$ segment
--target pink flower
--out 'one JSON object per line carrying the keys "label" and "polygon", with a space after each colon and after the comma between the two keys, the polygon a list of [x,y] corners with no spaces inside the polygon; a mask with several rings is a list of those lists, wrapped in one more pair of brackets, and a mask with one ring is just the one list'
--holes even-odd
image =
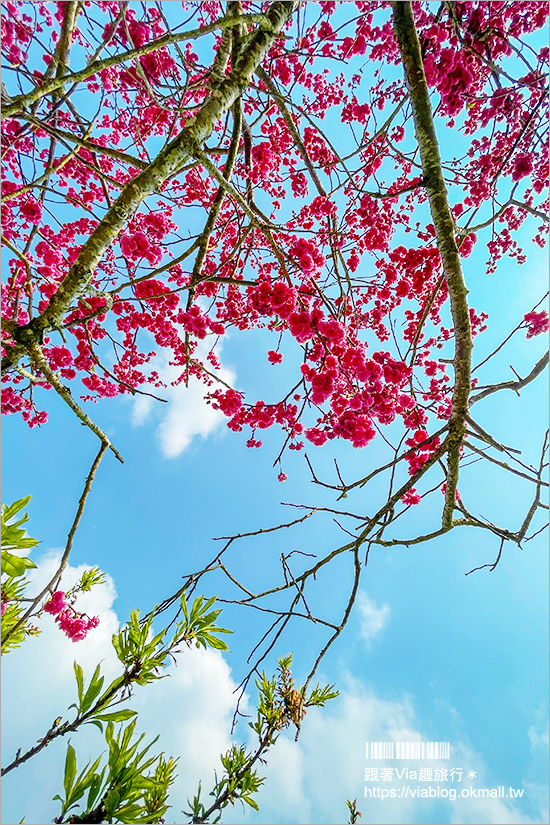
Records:
{"label": "pink flower", "polygon": [[306,438],[310,441],[317,446],[321,446],[327,442],[328,436],[326,432],[322,430],[315,428],[310,428],[305,431]]}
{"label": "pink flower", "polygon": [[44,605],[44,610],[49,613],[53,615],[57,615],[66,608],[65,593],[61,591],[55,591],[52,596],[50,600]]}
{"label": "pink flower", "polygon": [[233,389],[229,389],[224,393],[217,390],[214,394],[215,401],[212,405],[214,409],[219,409],[227,416],[233,416],[241,410],[242,406],[242,397],[240,393]]}
{"label": "pink flower", "polygon": [[313,333],[311,326],[310,317],[306,311],[298,313],[293,313],[289,319],[289,324],[291,333],[300,344],[304,342],[312,337]]}
{"label": "pink flower", "polygon": [[415,488],[411,488],[402,496],[401,501],[406,505],[415,505],[419,504],[421,500],[421,496],[416,492]]}
{"label": "pink flower", "polygon": [[25,219],[34,224],[38,224],[40,222],[42,215],[42,206],[34,197],[30,196],[20,205],[20,213]]}
{"label": "pink flower", "polygon": [[121,238],[120,243],[121,249],[124,255],[132,260],[139,259],[145,256],[150,252],[151,248],[150,242],[145,233],[141,231],[138,231],[131,235],[125,235]]}
{"label": "pink flower", "polygon": [[278,475],[278,481],[280,482],[284,482],[286,481],[288,477],[284,472],[280,472]]}
{"label": "pink flower", "polygon": [[336,320],[331,319],[326,321],[321,321],[319,324],[319,332],[328,339],[340,344],[345,338],[346,332],[344,326]]}
{"label": "pink flower", "polygon": [[178,320],[183,326],[186,331],[200,339],[204,339],[206,337],[208,330],[208,323],[206,317],[195,303],[187,312],[181,312],[178,317]]}
{"label": "pink flower", "polygon": [[77,613],[72,607],[68,607],[59,613],[56,619],[60,627],[70,639],[74,642],[83,640],[86,636],[89,629],[97,627],[99,623],[98,617],[89,617],[81,613]]}
{"label": "pink flower", "polygon": [[512,170],[512,180],[517,181],[530,174],[533,168],[533,159],[531,155],[523,153],[516,156]]}
{"label": "pink flower", "polygon": [[475,233],[471,233],[465,236],[460,246],[460,255],[463,257],[468,257],[473,250],[477,237]]}
{"label": "pink flower", "polygon": [[524,321],[528,326],[526,338],[531,338],[537,335],[548,332],[549,328],[549,319],[547,310],[544,310],[539,312],[533,311],[524,315]]}
{"label": "pink flower", "polygon": [[286,319],[290,317],[294,310],[296,298],[296,290],[279,281],[274,284],[271,299],[271,304],[276,313],[282,318]]}
{"label": "pink flower", "polygon": [[274,351],[268,351],[267,355],[268,357],[268,361],[272,364],[277,364],[282,362],[283,358],[282,354]]}
{"label": "pink flower", "polygon": [[315,404],[321,403],[331,396],[334,387],[333,376],[329,373],[316,373],[312,378],[311,382],[313,391],[311,397],[312,402]]}
{"label": "pink flower", "polygon": [[97,627],[99,623],[99,617],[89,617],[85,614],[77,612],[71,605],[67,604],[65,597],[65,593],[61,591],[55,591],[50,599],[44,606],[44,611],[53,615],[61,630],[73,641],[79,641],[84,639],[89,629]]}

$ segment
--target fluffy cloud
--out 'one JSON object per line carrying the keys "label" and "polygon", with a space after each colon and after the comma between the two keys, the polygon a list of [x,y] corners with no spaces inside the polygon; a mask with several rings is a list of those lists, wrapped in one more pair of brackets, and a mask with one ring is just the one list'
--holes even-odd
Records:
{"label": "fluffy cloud", "polygon": [[[73,665],[75,658],[83,668],[87,681],[99,661],[107,684],[121,671],[111,643],[111,635],[120,628],[119,620],[113,608],[116,592],[111,578],[107,575],[107,582],[78,597],[77,608],[100,617],[100,624],[81,642],[73,643],[59,630],[51,616],[45,615],[40,622],[42,633],[8,655],[3,665],[2,681],[3,705],[2,731],[4,764],[11,760],[20,746],[26,751],[49,728],[56,717],[72,718],[67,709],[77,696]],[[148,740],[160,733],[156,750],[180,757],[176,787],[172,799],[173,812],[167,821],[183,821],[180,811],[195,791],[201,778],[207,793],[214,780],[214,770],[219,767],[219,755],[229,747],[236,686],[231,677],[229,666],[218,651],[184,647],[177,659],[167,670],[170,677],[135,691],[130,705],[139,712],[138,729],[145,732]],[[36,756],[4,778],[2,822],[18,822],[25,814],[27,822],[48,822],[59,813],[58,804],[50,801],[61,789],[67,738],[61,737]],[[106,749],[104,739],[94,726],[85,726],[69,737],[77,751],[79,769],[90,759]],[[53,552],[46,555],[32,574],[31,593],[43,587],[57,569],[61,553]],[[80,578],[86,566],[67,568],[62,586],[67,589]],[[29,788],[36,788],[36,793],[29,794]]]}
{"label": "fluffy cloud", "polygon": [[389,620],[391,612],[389,605],[385,604],[379,605],[366,594],[362,591],[359,591],[356,604],[360,619],[361,634],[364,640],[368,643],[385,627]]}
{"label": "fluffy cloud", "polygon": [[[167,404],[160,404],[148,396],[139,395],[133,400],[132,423],[139,427],[153,416],[157,424],[157,435],[162,453],[167,458],[177,457],[188,447],[194,437],[199,436],[205,438],[221,426],[226,420],[224,415],[207,404],[203,397],[208,390],[205,383],[191,376],[188,388],[183,384],[171,386],[181,375],[181,367],[170,366],[167,353],[161,353],[151,364],[167,387],[162,394],[167,400]],[[231,369],[222,366],[218,371],[210,367],[211,372],[227,384],[234,385],[236,376]],[[211,345],[201,341],[196,351],[196,359],[205,361]],[[218,358],[222,347],[217,346]]]}
{"label": "fluffy cloud", "polygon": [[[346,798],[357,800],[363,823],[447,822],[521,825],[546,822],[544,779],[526,776],[526,801],[516,804],[510,799],[459,799],[455,802],[413,798],[380,799],[363,797],[365,786],[401,789],[405,784],[414,787],[427,784],[394,778],[392,783],[365,782],[365,767],[375,765],[365,759],[365,741],[417,741],[429,739],[411,696],[383,697],[345,672],[338,679],[341,695],[324,709],[309,709],[298,743],[289,732],[282,735],[258,771],[267,778],[258,798],[260,814],[238,806],[223,813],[225,823],[333,823],[347,820]],[[219,764],[219,755],[230,746],[230,733],[237,688],[226,660],[215,650],[182,649],[176,663],[167,668],[171,677],[135,691],[131,704],[139,713],[138,727],[149,739],[161,734],[155,749],[179,757],[178,777],[170,798],[172,807],[167,816],[167,822],[183,822],[188,798],[193,796],[201,779],[206,800]],[[28,748],[75,699],[73,661],[76,657],[88,677],[99,660],[107,680],[120,672],[109,638],[120,625],[113,606],[117,591],[109,576],[106,583],[81,596],[78,607],[101,617],[101,623],[83,642],[73,643],[59,631],[50,615],[43,618],[43,634],[7,656],[3,669],[3,760],[8,761],[19,747]],[[57,804],[49,801],[60,790],[67,740],[60,739],[4,779],[3,822],[17,822],[25,814],[28,822],[49,822],[58,812]],[[449,787],[493,787],[499,784],[478,753],[466,742],[452,742],[452,766],[476,770],[476,779]],[[92,726],[72,735],[80,766],[105,748],[101,734]],[[60,553],[47,554],[33,574],[36,589],[45,583],[56,569]],[[545,745],[541,723],[529,730],[533,758],[540,764]],[[451,767],[450,762],[389,762],[376,762],[376,767]],[[64,588],[79,578],[84,566],[67,569]],[[246,726],[236,730],[236,739],[254,745],[252,734]],[[363,599],[368,616],[382,610]],[[241,709],[248,713],[246,702]]]}
{"label": "fluffy cloud", "polygon": [[[304,723],[299,741],[295,742],[285,734],[276,745],[265,769],[266,783],[259,796],[260,815],[235,811],[225,822],[284,823],[333,823],[347,821],[346,799],[357,799],[358,808],[362,811],[361,823],[422,823],[429,822],[503,824],[543,823],[548,820],[543,805],[533,819],[525,814],[525,808],[508,799],[488,798],[460,798],[455,801],[412,798],[364,798],[364,787],[394,789],[398,795],[403,787],[444,787],[457,789],[494,787],[499,784],[478,753],[462,741],[453,742],[451,761],[368,761],[365,757],[365,741],[401,742],[429,740],[410,696],[388,701],[350,676],[342,675],[341,696],[322,710],[311,710]],[[393,774],[392,781],[365,781],[365,767],[404,769],[463,767],[464,771],[463,783],[422,782]],[[531,795],[528,810],[537,811],[538,801]],[[470,768],[476,772],[476,777],[470,780],[465,776]]]}
{"label": "fluffy cloud", "polygon": [[[107,680],[113,678],[117,671],[116,658],[111,645],[111,636],[120,625],[112,606],[117,593],[112,579],[106,575],[106,583],[80,595],[77,604],[78,609],[100,617],[100,624],[81,642],[73,643],[58,628],[52,616],[46,614],[37,623],[42,631],[41,636],[29,638],[22,646],[2,658],[2,740],[3,764],[9,763],[19,748],[26,752],[47,731],[58,716],[68,718],[67,709],[77,696],[73,665],[75,658],[83,668],[88,680],[99,660]],[[2,822],[19,822],[24,815],[27,822],[47,822],[59,813],[59,805],[50,801],[54,794],[61,790],[67,739],[61,738],[3,779]],[[39,592],[52,577],[58,567],[61,551],[51,551],[42,558],[36,569],[31,571],[29,593]],[[103,746],[98,732],[87,728],[72,737],[80,760]],[[66,568],[61,587],[69,589],[81,576],[87,565]],[[41,789],[36,793],[29,793],[29,788]]]}

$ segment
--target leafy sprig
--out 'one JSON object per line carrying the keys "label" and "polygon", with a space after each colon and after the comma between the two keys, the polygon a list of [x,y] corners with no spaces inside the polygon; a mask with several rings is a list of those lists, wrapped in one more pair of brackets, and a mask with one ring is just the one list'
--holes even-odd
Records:
{"label": "leafy sprig", "polygon": [[29,635],[39,635],[39,630],[28,621],[20,622],[23,611],[21,604],[27,588],[26,572],[30,569],[36,568],[36,564],[27,556],[18,554],[36,546],[40,541],[27,535],[26,529],[22,526],[30,520],[26,511],[15,521],[16,516],[29,504],[32,496],[27,496],[9,505],[2,505],[1,516],[1,530],[2,616],[2,653],[6,653],[19,647]]}
{"label": "leafy sprig", "polygon": [[262,762],[267,751],[275,742],[283,729],[294,725],[298,732],[307,707],[322,705],[339,694],[333,685],[317,686],[308,694],[306,686],[296,687],[291,673],[292,653],[279,659],[276,675],[269,679],[264,671],[256,681],[258,695],[256,720],[248,724],[258,737],[258,745],[254,751],[248,752],[245,747],[234,744],[221,758],[223,771],[210,794],[215,800],[208,808],[201,800],[201,784],[199,784],[197,793],[189,803],[191,809],[185,813],[192,823],[219,822],[224,808],[238,801],[258,810],[258,805],[253,795],[257,793],[266,777],[260,777],[255,766],[257,762]]}
{"label": "leafy sprig", "polygon": [[[168,809],[167,798],[169,789],[175,778],[176,760],[163,754],[152,756],[148,753],[159,737],[157,737],[140,749],[145,735],[135,736],[136,719],[116,731],[112,721],[107,724],[105,734],[108,750],[107,762],[100,768],[104,756],[99,756],[92,765],[88,764],[77,777],[76,753],[70,742],[67,748],[64,777],[64,796],[56,795],[53,799],[61,801],[61,814],[53,821],[57,823],[104,822],[135,823],[146,823],[163,822],[162,818]],[[84,811],[67,816],[78,804],[86,792],[88,792]]]}

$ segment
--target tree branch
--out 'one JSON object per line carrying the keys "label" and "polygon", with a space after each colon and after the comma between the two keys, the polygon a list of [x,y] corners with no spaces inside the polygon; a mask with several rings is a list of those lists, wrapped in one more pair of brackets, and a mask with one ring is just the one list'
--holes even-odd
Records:
{"label": "tree branch", "polygon": [[451,416],[449,422],[447,466],[447,486],[442,522],[443,526],[451,526],[459,473],[460,448],[463,442],[470,386],[472,340],[466,287],[455,237],[455,229],[442,170],[438,143],[423,65],[420,45],[414,22],[411,2],[393,2],[394,28],[401,54],[413,113],[416,137],[419,147],[425,186],[428,192],[430,210],[449,294],[455,334],[454,368],[455,374]]}
{"label": "tree branch", "polygon": [[147,196],[161,188],[165,180],[179,170],[189,156],[195,156],[221,117],[234,103],[248,83],[254,72],[297,5],[297,0],[286,2],[279,0],[271,5],[265,17],[268,26],[257,29],[240,55],[229,76],[217,84],[195,116],[189,119],[180,134],[169,143],[149,166],[128,184],[83,246],[77,259],[42,314],[14,333],[16,346],[8,348],[3,363],[3,369],[14,367],[24,352],[41,340],[48,329],[61,327],[63,315],[74,299],[80,296],[89,284],[105,252]]}
{"label": "tree branch", "polygon": [[488,387],[478,393],[469,400],[469,406],[493,393],[506,389],[510,389],[517,392],[537,378],[543,371],[549,362],[549,354],[547,351],[536,364],[530,372],[525,378],[514,381],[506,381]]}

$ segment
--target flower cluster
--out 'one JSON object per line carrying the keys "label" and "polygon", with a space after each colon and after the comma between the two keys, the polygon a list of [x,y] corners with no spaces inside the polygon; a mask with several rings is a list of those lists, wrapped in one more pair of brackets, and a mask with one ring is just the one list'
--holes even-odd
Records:
{"label": "flower cluster", "polygon": [[44,611],[54,616],[56,621],[63,632],[74,642],[83,640],[86,636],[89,630],[98,626],[99,622],[99,617],[90,617],[85,614],[77,612],[72,605],[67,602],[63,591],[55,591],[50,599],[44,606]]}
{"label": "flower cluster", "polygon": [[539,312],[532,311],[524,315],[524,321],[527,326],[527,332],[526,337],[531,338],[535,336],[549,331],[549,318],[548,313],[545,309]]}
{"label": "flower cluster", "polygon": [[401,500],[406,506],[412,505],[416,505],[420,503],[421,497],[414,488],[410,488],[401,498]]}
{"label": "flower cluster", "polygon": [[162,254],[159,244],[168,234],[176,228],[176,224],[170,218],[171,213],[169,209],[167,212],[153,212],[136,216],[130,224],[127,231],[120,236],[120,245],[123,255],[132,262],[144,259],[152,266],[156,266],[162,258]]}
{"label": "flower cluster", "polygon": [[[192,375],[202,379],[212,404],[226,415],[231,430],[251,429],[248,445],[260,446],[256,431],[279,425],[286,432],[290,450],[340,437],[359,448],[371,443],[378,429],[400,418],[409,435],[411,474],[430,459],[439,442],[427,436],[432,418],[448,419],[453,392],[440,349],[450,347],[455,330],[445,324],[449,295],[427,206],[428,194],[413,154],[397,148],[413,136],[401,78],[394,69],[400,58],[389,4],[358,1],[350,6],[324,0],[303,10],[307,18],[300,31],[291,23],[265,54],[264,71],[289,93],[286,110],[261,77],[250,84],[242,96],[243,127],[232,170],[226,166],[232,139],[231,119],[221,118],[204,145],[219,174],[232,174],[222,199],[218,181],[198,154],[144,175],[155,183],[136,211],[123,214],[118,234],[96,260],[87,244],[101,219],[106,227],[121,205],[115,202],[163,147],[161,158],[218,94],[194,50],[195,39],[173,45],[168,37],[147,54],[102,68],[84,81],[83,92],[97,95],[98,109],[93,132],[84,141],[74,114],[62,100],[56,110],[56,129],[68,136],[51,150],[51,136],[44,128],[22,129],[19,117],[6,117],[2,123],[3,179],[2,230],[10,245],[2,296],[2,317],[23,326],[44,311],[82,259],[94,260],[93,273],[59,320],[63,338],[44,339],[44,354],[51,368],[94,400],[164,383],[154,368],[151,341],[181,373],[175,384]],[[452,206],[461,257],[467,259],[487,243],[490,273],[503,255],[525,260],[516,238],[546,207],[548,149],[542,141],[548,48],[531,52],[526,75],[512,84],[504,62],[524,46],[514,41],[545,25],[545,3],[445,3],[435,16],[427,4],[414,4],[415,25],[423,45],[427,83],[440,102],[436,114],[451,126],[460,115],[464,140],[457,158],[451,141],[446,146],[445,173],[459,202]],[[248,399],[234,389],[212,391],[216,357],[203,342],[231,331],[260,330],[259,364],[302,364],[284,401]],[[100,0],[92,26],[94,40],[122,53],[165,37],[167,22],[155,4],[130,4],[119,19],[110,0]],[[62,30],[65,6],[38,4],[36,15],[25,15],[25,4],[6,1],[2,24],[4,58],[16,71],[35,40],[51,45],[48,66]],[[5,376],[2,395],[5,413],[19,413],[33,427],[47,419],[34,405],[48,384],[35,370],[31,382],[15,371]],[[517,193],[486,230],[466,234],[477,210],[488,215],[494,203],[505,203],[502,182]],[[215,22],[221,6],[213,1],[189,7],[199,26]],[[534,310],[523,318],[528,338],[548,330],[548,314]],[[469,309],[473,336],[486,329],[487,313]],[[61,222],[43,218],[57,198],[67,205]],[[36,119],[49,117],[47,95],[34,103]],[[365,62],[376,63],[376,74],[365,88]],[[78,30],[78,18],[73,37],[84,45],[90,37]],[[219,32],[202,32],[215,50]],[[28,77],[40,88],[43,66]],[[1,344],[7,350],[15,341],[4,331]],[[413,505],[417,494],[410,489],[402,501]],[[542,228],[533,240],[544,244]],[[376,352],[379,342],[393,351]]]}
{"label": "flower cluster", "polygon": [[[411,450],[406,459],[409,465],[409,474],[414,475],[430,458],[440,445],[440,441],[439,437],[431,438],[425,429],[417,429],[414,434],[404,442]],[[418,503],[410,501],[407,503]]]}

